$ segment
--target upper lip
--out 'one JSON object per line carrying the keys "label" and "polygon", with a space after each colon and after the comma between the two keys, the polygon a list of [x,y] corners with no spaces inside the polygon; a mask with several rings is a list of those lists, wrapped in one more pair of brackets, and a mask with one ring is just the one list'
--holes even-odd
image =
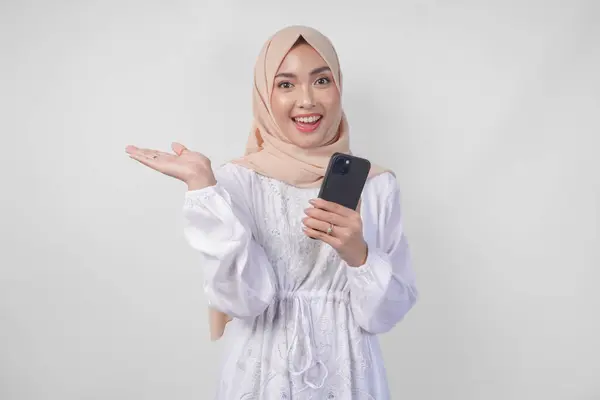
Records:
{"label": "upper lip", "polygon": [[300,118],[305,117],[318,116],[322,116],[322,114],[316,113],[313,113],[309,114],[302,114],[293,116],[292,118]]}

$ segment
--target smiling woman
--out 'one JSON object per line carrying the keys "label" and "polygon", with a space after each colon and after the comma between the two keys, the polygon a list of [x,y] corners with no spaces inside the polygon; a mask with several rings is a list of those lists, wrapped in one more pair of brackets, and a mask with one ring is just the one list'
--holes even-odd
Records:
{"label": "smiling woman", "polygon": [[385,370],[377,334],[389,331],[409,312],[417,300],[417,291],[400,209],[400,190],[392,171],[373,165],[363,190],[361,205],[355,210],[317,198],[330,159],[335,152],[350,154],[348,124],[341,105],[342,77],[336,52],[328,38],[310,27],[292,26],[276,32],[263,46],[256,63],[253,99],[254,120],[244,156],[225,164],[213,172],[209,158],[175,142],[171,153],[128,146],[127,151],[132,158],[153,169],[185,182],[188,188],[184,201],[185,235],[190,245],[196,250],[205,275],[204,290],[211,308],[211,336],[217,340],[226,330],[233,346],[228,346],[216,399],[302,399],[385,400],[390,398]]}

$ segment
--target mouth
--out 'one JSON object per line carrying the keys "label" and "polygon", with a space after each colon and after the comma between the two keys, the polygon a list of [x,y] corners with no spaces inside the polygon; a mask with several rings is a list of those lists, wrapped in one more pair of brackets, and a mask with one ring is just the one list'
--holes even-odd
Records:
{"label": "mouth", "polygon": [[295,125],[298,130],[305,133],[315,131],[319,126],[322,120],[323,116],[320,114],[310,114],[306,115],[302,115],[296,116],[291,118]]}

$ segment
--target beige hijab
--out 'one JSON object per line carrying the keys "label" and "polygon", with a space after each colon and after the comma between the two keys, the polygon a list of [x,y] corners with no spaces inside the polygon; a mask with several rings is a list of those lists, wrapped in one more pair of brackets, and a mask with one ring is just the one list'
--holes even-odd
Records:
{"label": "beige hijab", "polygon": [[[342,89],[342,75],[337,54],[332,44],[328,38],[313,28],[302,26],[289,26],[275,33],[264,45],[258,57],[254,72],[253,109],[254,118],[244,157],[233,160],[232,162],[253,170],[260,174],[282,181],[297,187],[318,187],[321,183],[331,156],[336,152],[351,154],[349,146],[349,128],[343,109],[338,116],[339,123],[333,124],[326,136],[326,142],[319,148],[303,149],[292,144],[278,127],[272,115],[270,100],[275,76],[283,59],[301,37],[319,53],[333,73],[335,82],[341,95]],[[215,340],[221,337],[231,317],[214,309],[210,309],[210,321],[211,339]],[[373,164],[369,176],[370,177],[383,173],[387,170]]]}

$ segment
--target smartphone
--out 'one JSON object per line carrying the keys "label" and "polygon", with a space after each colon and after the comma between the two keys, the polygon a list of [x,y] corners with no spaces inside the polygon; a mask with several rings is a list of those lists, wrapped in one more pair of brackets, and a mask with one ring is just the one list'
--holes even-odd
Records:
{"label": "smartphone", "polygon": [[336,203],[353,210],[357,209],[367,178],[371,168],[371,163],[366,159],[351,155],[340,153],[334,153],[330,159],[318,197],[328,201]]}

